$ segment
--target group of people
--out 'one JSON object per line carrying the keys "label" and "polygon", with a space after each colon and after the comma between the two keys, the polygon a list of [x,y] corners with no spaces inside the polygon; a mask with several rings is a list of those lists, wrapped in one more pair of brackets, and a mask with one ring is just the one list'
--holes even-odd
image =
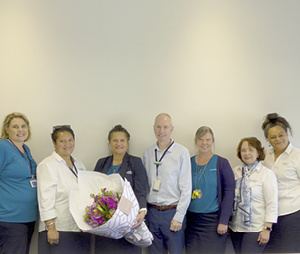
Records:
{"label": "group of people", "polygon": [[[289,135],[292,131],[288,121],[275,113],[267,115],[262,126],[265,137],[273,148],[266,152],[256,137],[244,137],[238,145],[237,155],[243,164],[232,169],[228,160],[214,153],[214,134],[210,127],[202,126],[195,133],[195,143],[198,153],[191,158],[188,149],[175,142],[171,137],[174,128],[171,117],[163,112],[155,118],[153,129],[157,142],[144,151],[143,159],[128,154],[130,135],[126,129],[120,125],[115,126],[108,134],[108,140],[112,155],[99,159],[94,170],[108,175],[117,174],[129,181],[138,201],[140,208],[133,228],[138,228],[144,220],[154,237],[153,244],[146,249],[150,254],[171,253],[213,253],[225,253],[227,239],[230,235],[236,253],[300,253],[300,242],[297,237],[300,230],[300,151],[289,142]],[[86,170],[84,164],[72,155],[75,145],[75,134],[69,125],[54,126],[51,136],[54,147],[53,153],[37,165],[25,143],[30,137],[30,128],[28,119],[22,113],[12,113],[5,118],[3,125],[0,146],[0,253],[28,253],[35,222],[39,216],[38,253],[90,253],[90,249],[94,248],[96,253],[142,253],[141,248],[131,244],[124,239],[113,239],[97,236],[93,247],[90,235],[81,231],[76,224],[69,210],[69,191],[78,188],[78,171]]]}

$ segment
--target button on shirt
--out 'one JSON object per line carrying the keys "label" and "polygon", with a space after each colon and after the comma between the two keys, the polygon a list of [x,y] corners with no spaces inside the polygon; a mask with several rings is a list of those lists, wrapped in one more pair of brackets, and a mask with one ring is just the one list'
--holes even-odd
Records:
{"label": "button on shirt", "polygon": [[296,148],[291,144],[289,144],[285,151],[275,161],[274,148],[266,152],[266,157],[263,164],[273,170],[277,177],[278,185],[278,196],[279,216],[290,214],[299,210],[300,210],[300,150]]}
{"label": "button on shirt", "polygon": [[[191,180],[191,167],[189,151],[181,145],[175,142],[169,149],[163,158],[158,168],[158,174],[156,177],[156,165],[154,164],[155,160],[155,149],[157,149],[157,159],[160,159],[164,152],[160,150],[157,144],[152,145],[145,150],[143,158],[148,178],[149,193],[147,199],[148,203],[160,206],[163,205],[173,205],[177,204],[177,207],[175,215],[173,219],[181,223],[182,223],[191,199],[191,189],[192,185]],[[156,178],[160,181],[160,187],[158,191],[153,190],[153,186]]]}
{"label": "button on shirt", "polygon": [[[80,230],[72,216],[69,209],[69,193],[71,189],[78,190],[78,179],[72,172],[64,160],[54,151],[51,156],[46,158],[38,165],[37,170],[38,196],[40,215],[39,232],[45,230],[45,225],[44,221],[54,218],[56,230],[61,231],[79,232]],[[77,170],[86,170],[83,163],[73,158]]]}
{"label": "button on shirt", "polygon": [[[250,177],[250,186],[252,190],[252,201],[251,205],[252,215],[251,213],[252,222],[250,226],[245,226],[242,222],[243,219],[240,213],[236,210],[236,214],[232,216],[229,226],[234,232],[258,232],[262,231],[265,223],[266,222],[276,223],[278,214],[278,191],[277,180],[275,174],[269,169],[265,167],[259,162]],[[233,169],[234,174],[236,180],[242,178],[242,165]]]}

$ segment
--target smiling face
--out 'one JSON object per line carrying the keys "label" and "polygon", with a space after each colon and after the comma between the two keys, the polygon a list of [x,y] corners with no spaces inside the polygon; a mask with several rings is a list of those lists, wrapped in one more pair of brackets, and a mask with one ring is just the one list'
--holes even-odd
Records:
{"label": "smiling face", "polygon": [[284,151],[287,147],[289,143],[288,136],[287,132],[280,126],[275,126],[271,128],[270,128],[268,132],[268,140],[270,144],[271,144],[275,151],[280,152]]}
{"label": "smiling face", "polygon": [[7,135],[8,133],[8,138],[10,139],[15,143],[23,143],[28,137],[28,127],[25,121],[21,118],[13,118],[11,121],[9,126],[5,128]]}
{"label": "smiling face", "polygon": [[166,143],[170,142],[171,136],[172,133],[174,128],[172,125],[171,119],[166,115],[161,115],[157,117],[157,118],[154,125],[154,132],[158,142],[161,143]]}
{"label": "smiling face", "polygon": [[250,146],[248,142],[246,141],[244,141],[241,146],[240,154],[241,156],[242,161],[248,165],[250,165],[252,164],[258,159],[259,155],[257,151],[254,147]]}
{"label": "smiling face", "polygon": [[123,132],[113,132],[111,135],[111,140],[110,138],[109,144],[113,153],[113,155],[118,155],[122,156],[123,155],[127,152],[128,148],[128,140],[126,134]]}
{"label": "smiling face", "polygon": [[75,141],[71,133],[67,131],[63,131],[65,132],[60,132],[58,133],[56,141],[52,143],[54,144],[56,153],[60,155],[63,158],[69,158],[72,153],[75,147]]}
{"label": "smiling face", "polygon": [[207,154],[212,153],[212,147],[214,140],[211,133],[207,132],[207,133],[203,135],[203,136],[198,139],[196,139],[196,145],[199,152],[199,154]]}

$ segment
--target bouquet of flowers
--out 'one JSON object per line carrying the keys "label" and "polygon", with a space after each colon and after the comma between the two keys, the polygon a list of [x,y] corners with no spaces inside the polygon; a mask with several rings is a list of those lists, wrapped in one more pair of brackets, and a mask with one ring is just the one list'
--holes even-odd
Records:
{"label": "bouquet of flowers", "polygon": [[[131,229],[135,224],[134,219],[135,220],[139,212],[139,205],[131,186],[127,179],[123,180],[119,174],[108,175],[92,171],[78,171],[78,190],[71,190],[69,200],[70,211],[76,223],[81,230],[89,233],[115,239],[119,239],[123,237],[131,243],[142,247],[146,247],[152,244],[153,238],[151,233],[144,222],[136,229]],[[92,193],[99,193],[98,195],[90,194]],[[117,201],[113,204],[112,200]]]}
{"label": "bouquet of flowers", "polygon": [[84,221],[93,227],[97,227],[101,225],[106,223],[109,219],[111,219],[115,212],[119,203],[120,199],[119,193],[115,194],[111,191],[106,191],[106,187],[105,189],[104,187],[98,195],[92,194],[89,195],[93,198],[93,203],[91,206],[87,206],[85,209],[86,213],[83,217],[84,217]]}

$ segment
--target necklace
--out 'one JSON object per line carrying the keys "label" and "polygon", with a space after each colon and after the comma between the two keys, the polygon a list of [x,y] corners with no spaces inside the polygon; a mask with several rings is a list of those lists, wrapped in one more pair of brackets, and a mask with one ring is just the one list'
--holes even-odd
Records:
{"label": "necklace", "polygon": [[[192,197],[190,198],[195,199],[201,199],[203,195],[202,191],[200,190],[202,189],[198,189],[197,186],[198,186],[203,175],[209,162],[212,157],[207,161],[207,162],[204,167],[203,172],[200,165],[197,164],[196,159],[195,157],[195,161],[196,165],[195,180],[195,189],[192,193]],[[200,176],[197,182],[197,176],[199,172]],[[196,169],[198,169],[198,165],[199,166],[199,170]]]}

